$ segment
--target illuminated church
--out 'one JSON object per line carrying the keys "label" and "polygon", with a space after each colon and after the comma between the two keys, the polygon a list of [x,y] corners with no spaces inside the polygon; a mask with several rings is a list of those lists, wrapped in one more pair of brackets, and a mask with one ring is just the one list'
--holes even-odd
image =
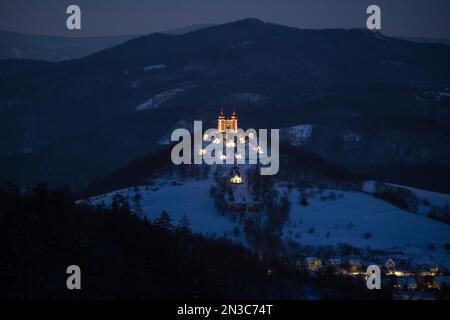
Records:
{"label": "illuminated church", "polygon": [[221,110],[218,117],[218,131],[222,133],[226,133],[226,130],[229,130],[233,132],[237,132],[238,128],[238,119],[237,115],[235,111],[233,111],[230,119],[226,119],[224,114],[222,110]]}

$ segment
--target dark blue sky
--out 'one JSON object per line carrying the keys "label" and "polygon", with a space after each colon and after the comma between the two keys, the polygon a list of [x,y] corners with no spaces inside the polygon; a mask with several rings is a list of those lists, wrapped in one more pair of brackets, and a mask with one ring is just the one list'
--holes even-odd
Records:
{"label": "dark blue sky", "polygon": [[[450,0],[314,0],[68,0],[0,0],[0,29],[27,33],[86,36],[126,34],[140,34],[166,30],[199,23],[222,23],[249,17],[258,18],[262,20],[302,28],[342,28],[365,27],[366,14],[365,10],[369,4],[378,4],[382,10],[382,32],[389,35],[419,37],[450,38]],[[65,8],[71,4],[79,4],[82,10],[82,31],[68,32],[65,28]]]}

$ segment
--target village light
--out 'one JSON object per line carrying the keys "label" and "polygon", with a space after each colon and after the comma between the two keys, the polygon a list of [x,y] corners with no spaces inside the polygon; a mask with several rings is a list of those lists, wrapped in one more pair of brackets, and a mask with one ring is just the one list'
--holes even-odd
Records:
{"label": "village light", "polygon": [[241,144],[244,144],[245,143],[245,139],[242,137],[240,137],[239,140]]}
{"label": "village light", "polygon": [[221,141],[217,138],[216,137],[213,141],[214,144],[219,144],[220,142]]}
{"label": "village light", "polygon": [[256,149],[256,150],[259,154],[263,154],[264,152],[262,148],[258,146]]}
{"label": "village light", "polygon": [[227,158],[227,156],[225,155],[221,155],[220,158],[222,160],[226,160]]}
{"label": "village light", "polygon": [[209,136],[206,132],[203,137],[203,138],[206,142],[209,138]]}
{"label": "village light", "polygon": [[206,153],[207,152],[203,149],[200,149],[199,151],[199,155],[205,155]]}
{"label": "village light", "polygon": [[236,159],[242,159],[242,155],[240,154],[235,154]]}
{"label": "village light", "polygon": [[239,176],[237,174],[233,176],[230,180],[231,183],[234,184],[241,184],[243,183],[243,179]]}

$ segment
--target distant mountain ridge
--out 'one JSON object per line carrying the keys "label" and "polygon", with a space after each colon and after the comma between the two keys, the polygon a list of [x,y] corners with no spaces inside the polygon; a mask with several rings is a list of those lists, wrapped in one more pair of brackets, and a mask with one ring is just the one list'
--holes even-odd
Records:
{"label": "distant mountain ridge", "polygon": [[[96,52],[125,42],[139,36],[138,34],[107,36],[81,37],[72,37],[26,34],[16,32],[0,30],[0,59],[28,59],[41,60],[53,62],[81,58]],[[181,34],[212,26],[211,24],[197,24],[195,25],[163,31],[162,33],[173,34]]]}
{"label": "distant mountain ridge", "polygon": [[[110,47],[121,44],[127,41],[140,36],[139,34],[103,36],[81,37],[56,36],[50,35],[27,34],[11,31],[0,30],[0,59],[26,59],[41,60],[53,62],[81,58]],[[195,24],[189,26],[171,29],[159,33],[179,35],[214,26],[216,24]],[[414,42],[429,43],[441,43],[450,45],[450,39],[445,39],[418,37],[396,37],[396,38]]]}
{"label": "distant mountain ridge", "polygon": [[84,38],[51,36],[43,35],[31,35],[14,32],[4,31],[0,31],[0,59],[32,59],[50,61],[52,62],[80,58],[101,50],[124,42],[137,36],[135,35],[112,36],[98,37],[90,37]]}
{"label": "distant mountain ridge", "polygon": [[426,43],[440,43],[450,45],[450,38],[436,38],[418,37],[403,37],[404,40],[419,42]]}
{"label": "distant mountain ridge", "polygon": [[[440,163],[447,166],[445,153],[449,144],[450,115],[445,106],[437,104],[431,95],[423,95],[420,87],[450,84],[450,47],[442,44],[425,44],[390,38],[379,33],[360,29],[303,30],[251,19],[244,20],[205,28],[180,35],[158,33],[139,37],[80,59],[51,63],[41,61],[15,60],[0,60],[0,126],[2,130],[0,141],[0,180],[15,176],[26,181],[45,180],[55,184],[69,183],[77,187],[87,184],[93,177],[106,175],[121,166],[161,147],[160,141],[182,123],[188,125],[194,120],[204,120],[206,126],[213,127],[220,106],[230,109],[237,106],[241,125],[245,128],[281,128],[307,123],[317,124],[321,134],[313,134],[310,143],[314,152],[353,169],[358,161],[362,172],[370,165],[385,166],[405,159],[410,163]],[[151,108],[137,108],[155,101]],[[358,141],[351,140],[351,136],[359,136]]]}

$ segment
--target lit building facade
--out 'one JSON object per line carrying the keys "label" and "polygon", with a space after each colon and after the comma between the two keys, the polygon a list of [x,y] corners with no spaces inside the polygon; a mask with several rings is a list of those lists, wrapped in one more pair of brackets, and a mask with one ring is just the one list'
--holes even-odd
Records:
{"label": "lit building facade", "polygon": [[238,117],[235,111],[233,111],[230,119],[226,119],[224,114],[222,110],[219,114],[218,119],[218,131],[222,133],[226,133],[227,130],[234,132],[237,132],[238,128]]}

